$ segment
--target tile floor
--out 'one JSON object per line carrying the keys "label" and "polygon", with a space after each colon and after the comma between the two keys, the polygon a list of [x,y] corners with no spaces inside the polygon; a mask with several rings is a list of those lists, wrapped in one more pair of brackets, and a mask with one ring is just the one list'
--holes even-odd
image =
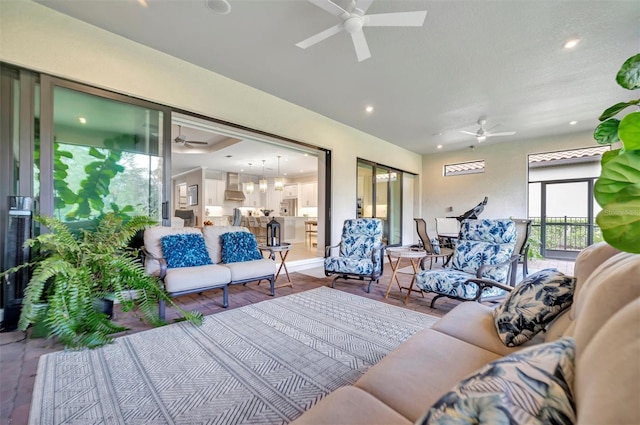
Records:
{"label": "tile floor", "polygon": [[[36,376],[38,361],[41,355],[64,349],[50,340],[29,338],[24,332],[0,332],[0,425],[18,425],[27,424],[31,400],[31,396]],[[396,287],[392,287],[389,297],[384,300],[384,294],[387,288],[391,274],[388,269],[378,284],[372,285],[371,293],[367,294],[363,289],[364,284],[357,281],[340,281],[335,285],[336,289],[440,317],[460,302],[444,298],[438,301],[434,310],[429,307],[433,295],[412,294],[408,304],[404,305],[403,301],[407,291],[400,293]],[[218,313],[224,310],[221,306],[221,290],[212,290],[199,295],[195,294],[180,297],[175,300],[183,308],[189,310],[196,309],[206,315]],[[321,269],[310,269],[304,271],[291,273],[294,288],[282,287],[277,290],[276,296],[280,297],[330,284],[331,279],[324,277]],[[251,283],[245,286],[239,285],[230,288],[230,309],[269,299],[268,285]],[[149,326],[142,322],[136,312],[121,312],[116,305],[115,312],[115,320],[130,329],[118,336],[148,330]],[[565,262],[532,261],[528,264],[530,270],[553,266],[570,275],[573,271],[573,262]],[[177,318],[175,309],[167,308],[167,321]],[[400,279],[403,284],[408,284],[411,275],[401,272]],[[280,276],[277,283],[284,283],[286,276]]]}

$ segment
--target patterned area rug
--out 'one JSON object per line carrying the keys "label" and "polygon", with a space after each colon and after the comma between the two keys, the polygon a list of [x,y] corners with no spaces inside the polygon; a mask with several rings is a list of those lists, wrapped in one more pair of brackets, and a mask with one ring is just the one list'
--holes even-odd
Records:
{"label": "patterned area rug", "polygon": [[259,303],[205,317],[202,327],[179,323],[119,338],[113,344],[94,350],[54,352],[40,358],[30,414],[30,424],[285,424],[295,419],[333,390],[353,383],[369,368],[417,331],[431,327],[439,318],[324,287]]}

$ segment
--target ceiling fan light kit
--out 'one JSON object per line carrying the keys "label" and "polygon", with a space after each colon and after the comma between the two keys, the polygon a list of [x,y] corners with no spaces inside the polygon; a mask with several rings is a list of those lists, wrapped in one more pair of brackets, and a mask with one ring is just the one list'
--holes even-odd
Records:
{"label": "ceiling fan light kit", "polygon": [[342,22],[330,28],[312,36],[296,44],[298,48],[306,49],[344,30],[351,35],[357,58],[361,62],[372,57],[362,27],[372,26],[419,27],[423,26],[426,17],[427,11],[388,13],[365,15],[373,0],[359,0],[352,2],[351,7],[345,9],[329,0],[307,0],[322,9],[340,18]]}
{"label": "ceiling fan light kit", "polygon": [[498,123],[489,129],[485,128],[486,123],[486,119],[480,118],[477,122],[480,127],[476,132],[472,132],[464,130],[460,130],[460,133],[471,135],[475,137],[478,143],[486,141],[488,137],[505,136],[509,136],[517,134],[515,131],[499,132],[492,132],[491,130],[499,125]]}

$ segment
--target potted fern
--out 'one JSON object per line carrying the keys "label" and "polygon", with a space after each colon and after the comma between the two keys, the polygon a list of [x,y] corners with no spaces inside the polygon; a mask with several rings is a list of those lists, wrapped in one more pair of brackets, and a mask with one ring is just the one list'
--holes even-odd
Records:
{"label": "potted fern", "polygon": [[25,291],[18,328],[24,331],[31,325],[44,324],[47,337],[55,337],[68,348],[96,347],[109,343],[113,340],[112,334],[126,330],[126,328],[111,321],[109,316],[96,308],[97,300],[111,299],[119,302],[123,311],[128,311],[137,306],[147,322],[156,327],[165,323],[158,316],[157,302],[161,299],[177,308],[191,323],[198,324],[202,323],[202,314],[195,312],[186,312],[174,304],[161,287],[156,278],[146,274],[135,250],[128,248],[129,241],[141,230],[156,223],[147,216],[135,216],[127,220],[122,214],[110,213],[98,219],[93,229],[83,229],[75,233],[70,230],[68,225],[55,218],[42,216],[36,219],[50,231],[25,242],[42,253],[35,260],[5,271],[1,275],[14,272],[24,267],[33,267],[33,273]]}

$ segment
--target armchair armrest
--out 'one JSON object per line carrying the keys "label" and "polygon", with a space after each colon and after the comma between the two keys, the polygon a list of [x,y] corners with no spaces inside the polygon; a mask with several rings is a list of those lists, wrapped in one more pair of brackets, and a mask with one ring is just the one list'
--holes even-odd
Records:
{"label": "armchair armrest", "polygon": [[373,248],[371,254],[371,256],[372,262],[374,266],[374,271],[377,267],[377,264],[380,264],[380,273],[382,274],[383,270],[384,260],[384,252],[387,246],[383,244],[381,245]]}
{"label": "armchair armrest", "polygon": [[325,253],[324,257],[327,258],[331,256],[331,251],[332,249],[339,248],[340,245],[338,243],[337,245],[329,246],[325,246]]}
{"label": "armchair armrest", "polygon": [[465,283],[469,282],[477,284],[480,288],[480,294],[484,288],[489,287],[496,287],[506,291],[510,292],[514,289],[512,286],[506,285],[496,281],[490,279],[484,278],[469,278]]}
{"label": "armchair armrest", "polygon": [[159,263],[160,271],[158,278],[162,281],[166,275],[168,265],[166,259],[161,257],[157,257],[151,254],[142,246],[141,250],[141,255],[143,260],[143,264],[146,264],[146,261],[156,261]]}
{"label": "armchair armrest", "polygon": [[509,266],[511,271],[509,279],[510,285],[513,286],[515,285],[516,271],[517,265],[520,255],[518,254],[513,254],[509,259],[503,262],[496,264],[492,265],[486,264],[481,265],[476,272],[476,278],[481,279],[483,274],[486,269],[493,268],[504,267]]}

